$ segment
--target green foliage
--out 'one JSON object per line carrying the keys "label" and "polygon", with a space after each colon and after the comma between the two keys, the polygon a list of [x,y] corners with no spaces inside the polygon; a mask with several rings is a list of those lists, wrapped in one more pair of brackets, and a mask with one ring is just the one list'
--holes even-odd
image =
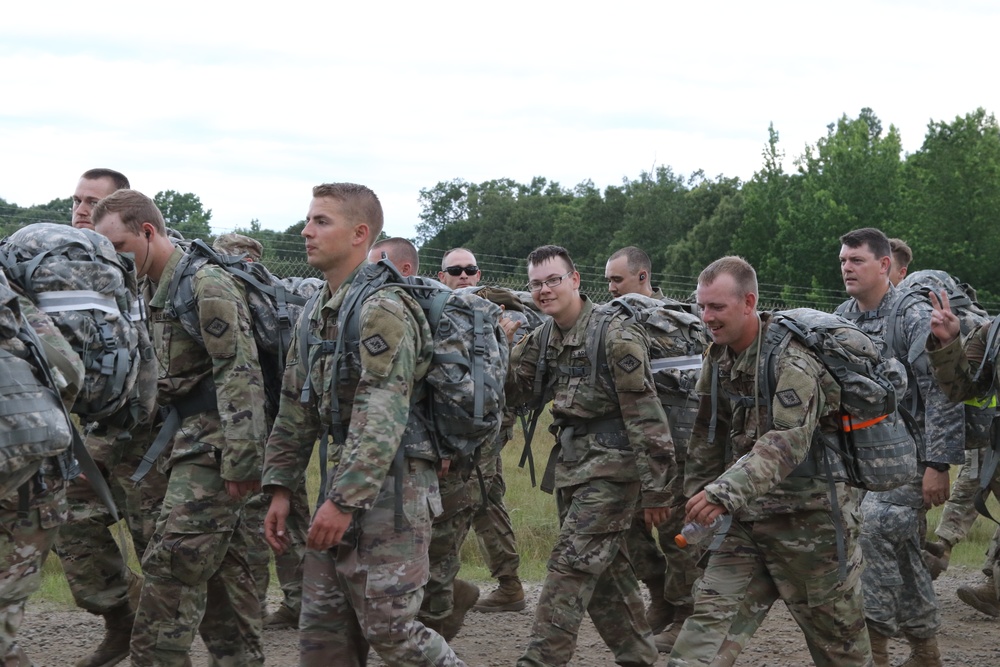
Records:
{"label": "green foliage", "polygon": [[0,239],[27,225],[41,222],[69,224],[72,216],[72,198],[55,199],[46,204],[32,206],[25,208],[13,203],[8,203],[0,197]]}
{"label": "green foliage", "polygon": [[154,202],[160,210],[167,226],[180,232],[187,238],[199,238],[206,239],[211,236],[211,230],[209,224],[212,214],[211,209],[205,210],[199,197],[191,192],[182,194],[172,190],[159,191],[154,198]]}

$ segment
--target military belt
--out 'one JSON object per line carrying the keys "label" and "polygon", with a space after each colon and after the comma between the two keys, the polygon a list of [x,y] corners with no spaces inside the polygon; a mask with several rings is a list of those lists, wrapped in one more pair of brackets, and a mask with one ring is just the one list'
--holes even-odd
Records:
{"label": "military belt", "polygon": [[143,456],[141,462],[129,480],[137,484],[148,474],[160,456],[179,430],[183,420],[189,417],[218,409],[217,404],[215,385],[210,377],[206,377],[188,394],[174,403],[162,409],[163,422],[156,437]]}

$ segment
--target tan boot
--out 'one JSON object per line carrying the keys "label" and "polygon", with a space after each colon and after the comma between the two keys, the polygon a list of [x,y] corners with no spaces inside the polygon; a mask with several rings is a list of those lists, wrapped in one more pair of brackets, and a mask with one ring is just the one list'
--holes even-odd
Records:
{"label": "tan boot", "polygon": [[674,605],[666,601],[663,596],[665,580],[663,577],[643,581],[649,590],[651,600],[645,611],[646,619],[654,636],[661,633],[673,619],[674,611]]}
{"label": "tan boot", "polygon": [[973,587],[964,586],[957,589],[957,594],[960,600],[987,615],[994,617],[1000,617],[1000,601],[998,601],[996,588],[992,579],[988,579],[977,586]]}
{"label": "tan boot", "polygon": [[693,606],[687,605],[675,606],[673,620],[671,624],[663,631],[652,638],[659,653],[670,653],[674,644],[678,637],[685,620],[693,613]]}
{"label": "tan boot", "polygon": [[936,641],[936,637],[932,637],[924,639],[906,635],[906,639],[911,648],[911,652],[909,656],[899,667],[942,667],[942,663],[940,653]]}
{"label": "tan boot", "polygon": [[874,667],[890,667],[888,648],[888,637],[869,626],[868,629],[874,663]]}
{"label": "tan boot", "polygon": [[480,593],[478,587],[468,582],[456,578],[454,582],[453,607],[452,614],[441,620],[439,632],[446,641],[451,641],[458,633],[463,625],[466,614],[476,603]]}
{"label": "tan boot", "polygon": [[106,628],[104,639],[94,652],[90,655],[76,663],[76,667],[112,667],[128,657],[132,627],[135,620],[135,616],[128,602],[106,613],[104,617]]}
{"label": "tan boot", "polygon": [[274,630],[281,629],[298,629],[298,614],[284,604],[281,604],[277,610],[267,615],[263,620],[262,626],[266,629],[270,629]]}
{"label": "tan boot", "polygon": [[500,576],[498,588],[485,597],[480,599],[473,608],[476,611],[486,613],[522,611],[526,605],[525,595],[522,584],[517,576]]}

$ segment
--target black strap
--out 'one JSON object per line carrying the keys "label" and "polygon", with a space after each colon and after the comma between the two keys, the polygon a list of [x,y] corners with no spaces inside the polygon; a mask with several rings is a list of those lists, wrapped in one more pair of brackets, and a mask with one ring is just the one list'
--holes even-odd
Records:
{"label": "black strap", "polygon": [[158,434],[146,451],[130,480],[136,484],[140,483],[150,471],[178,431],[185,418],[218,409],[214,383],[210,377],[206,377],[190,393],[171,405],[167,406],[163,409],[164,418]]}

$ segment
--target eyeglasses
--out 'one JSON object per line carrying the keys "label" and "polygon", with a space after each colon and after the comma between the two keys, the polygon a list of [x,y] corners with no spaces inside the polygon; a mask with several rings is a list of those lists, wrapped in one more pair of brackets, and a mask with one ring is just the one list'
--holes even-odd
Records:
{"label": "eyeglasses", "polygon": [[573,271],[569,271],[563,275],[547,279],[543,281],[530,281],[527,285],[527,289],[531,292],[535,292],[541,290],[543,286],[551,288],[554,288],[560,285],[565,278],[573,273]]}
{"label": "eyeglasses", "polygon": [[479,272],[479,267],[476,265],[471,265],[467,266],[449,266],[444,269],[445,272],[452,276],[460,276],[463,272],[468,276],[473,276]]}

